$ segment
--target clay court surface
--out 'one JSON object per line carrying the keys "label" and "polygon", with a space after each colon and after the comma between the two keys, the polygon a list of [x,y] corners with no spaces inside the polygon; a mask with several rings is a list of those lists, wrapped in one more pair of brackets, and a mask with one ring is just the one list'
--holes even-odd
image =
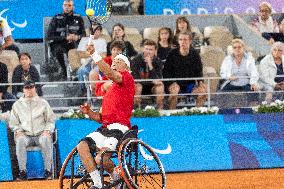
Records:
{"label": "clay court surface", "polygon": [[[261,170],[251,170],[231,171],[209,172],[182,173],[171,174],[167,174],[167,189],[280,189],[284,188],[284,169],[263,169]],[[12,182],[0,182],[0,189],[58,189],[58,180],[47,181],[39,180],[38,181]]]}

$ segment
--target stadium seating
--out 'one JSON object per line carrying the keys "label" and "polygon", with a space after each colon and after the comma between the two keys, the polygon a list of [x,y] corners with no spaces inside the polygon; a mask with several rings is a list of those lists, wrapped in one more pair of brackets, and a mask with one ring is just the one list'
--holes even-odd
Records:
{"label": "stadium seating", "polygon": [[131,42],[133,45],[136,51],[141,52],[142,48],[141,50],[141,45],[143,38],[142,40],[142,35],[138,33],[139,34],[126,34],[125,39],[127,41]]}
{"label": "stadium seating", "polygon": [[[219,47],[213,46],[209,45],[211,46],[201,46],[200,55],[205,69],[203,70],[205,78],[206,77],[216,77],[220,76],[220,68],[225,55],[224,51]],[[210,91],[212,92],[216,92],[219,81],[219,80],[215,79],[217,80],[211,80]],[[215,74],[214,72],[215,69]]]}
{"label": "stadium seating", "polygon": [[226,49],[228,45],[230,45],[231,42],[233,38],[233,35],[227,27],[223,26],[208,26],[204,28],[204,37],[209,39],[208,40],[210,45],[220,47],[224,50]]}
{"label": "stadium seating", "polygon": [[15,68],[19,63],[19,60],[17,55],[15,51],[7,50],[3,50],[0,54],[0,62],[1,62],[7,65],[8,71],[8,81],[11,82],[12,82],[12,75]]}
{"label": "stadium seating", "polygon": [[137,28],[131,27],[125,27],[125,30],[124,31],[126,35],[131,34],[139,34],[139,30]]}
{"label": "stadium seating", "polygon": [[149,28],[145,28],[143,32],[143,38],[146,39],[150,39],[156,41],[158,40],[158,29],[159,31],[160,27],[151,27]]}

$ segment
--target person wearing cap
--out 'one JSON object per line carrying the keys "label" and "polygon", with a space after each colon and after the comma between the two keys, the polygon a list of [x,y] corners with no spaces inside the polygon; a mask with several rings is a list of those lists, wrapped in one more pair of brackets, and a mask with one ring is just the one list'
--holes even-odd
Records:
{"label": "person wearing cap", "polygon": [[18,162],[19,168],[19,172],[18,179],[23,180],[27,179],[26,165],[27,157],[27,153],[26,148],[32,145],[36,145],[40,147],[44,159],[45,175],[44,173],[45,178],[50,179],[52,174],[51,175],[52,157],[52,133],[54,132],[55,124],[55,115],[52,110],[50,106],[46,100],[38,96],[35,87],[35,82],[31,80],[27,80],[24,84],[23,92],[24,96],[17,100],[12,107],[9,125],[14,132],[16,147],[16,154]]}
{"label": "person wearing cap", "polygon": [[[89,84],[91,85],[93,95],[98,96],[102,96],[105,94],[112,82],[101,72],[99,71],[97,67],[94,69],[92,69],[89,75],[89,81],[104,80],[109,80],[106,82],[99,82]],[[117,55],[122,54],[123,50],[124,50],[125,46],[123,42],[119,40],[115,40],[111,43],[110,47],[111,51],[111,55],[106,57],[103,59],[105,63],[109,64],[111,67],[113,59],[117,56]]]}
{"label": "person wearing cap", "polygon": [[[94,184],[90,189],[100,188],[102,187],[101,178],[98,169],[96,168],[99,163],[100,155],[104,150],[117,150],[117,145],[125,132],[132,128],[131,126],[130,119],[132,114],[135,89],[134,79],[130,72],[130,63],[127,57],[121,54],[117,55],[113,60],[111,67],[103,61],[102,57],[94,50],[90,50],[89,52],[93,60],[98,66],[99,69],[112,83],[106,92],[103,97],[101,112],[93,112],[88,105],[82,105],[80,108],[81,112],[88,115],[92,119],[102,124],[95,132],[91,133],[81,140],[77,147],[78,152],[83,163],[90,175]],[[104,168],[110,175],[113,180],[117,179],[119,174],[113,162],[110,160],[111,154],[104,155]],[[95,159],[91,155],[96,152],[97,155]]]}

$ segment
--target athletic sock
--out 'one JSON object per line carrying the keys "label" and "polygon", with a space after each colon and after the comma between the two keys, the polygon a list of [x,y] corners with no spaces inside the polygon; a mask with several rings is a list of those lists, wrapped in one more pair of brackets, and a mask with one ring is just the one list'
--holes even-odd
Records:
{"label": "athletic sock", "polygon": [[93,181],[95,187],[100,188],[102,188],[101,178],[100,173],[98,170],[94,170],[93,172],[89,173]]}

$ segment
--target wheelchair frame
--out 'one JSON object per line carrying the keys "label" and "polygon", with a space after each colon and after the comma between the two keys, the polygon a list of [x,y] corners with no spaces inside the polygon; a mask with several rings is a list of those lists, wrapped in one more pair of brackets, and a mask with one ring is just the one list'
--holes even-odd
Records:
{"label": "wheelchair frame", "polygon": [[[132,189],[153,188],[157,188],[166,189],[166,177],[164,169],[162,164],[159,158],[152,148],[141,140],[138,140],[136,136],[136,138],[127,138],[123,140],[119,146],[118,151],[104,151],[101,155],[100,164],[98,168],[99,169],[103,185],[102,189],[110,189],[114,187],[122,189]],[[68,154],[68,155],[63,164],[60,172],[59,181],[59,189],[89,189],[92,185],[92,181],[88,173],[82,164],[76,147]],[[121,178],[113,182],[110,182],[109,177],[104,171],[103,166],[104,155],[109,153],[113,154],[112,158],[118,158],[118,165],[121,171]],[[146,152],[149,155],[145,158],[142,154]],[[70,175],[67,174],[69,166],[70,168]],[[74,165],[79,162],[80,162],[78,166]],[[77,177],[76,174],[76,170],[77,172]]]}

